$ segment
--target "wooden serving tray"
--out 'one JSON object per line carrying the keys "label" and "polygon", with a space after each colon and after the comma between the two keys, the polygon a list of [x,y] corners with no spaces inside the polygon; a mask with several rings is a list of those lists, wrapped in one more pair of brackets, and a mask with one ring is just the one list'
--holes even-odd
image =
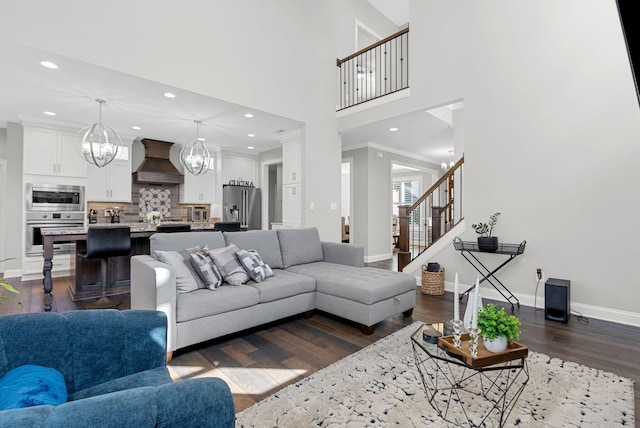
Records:
{"label": "wooden serving tray", "polygon": [[452,356],[459,359],[471,368],[478,369],[510,361],[527,357],[528,353],[528,348],[520,343],[514,342],[509,342],[505,351],[500,353],[494,353],[489,351],[484,347],[483,340],[479,339],[477,356],[475,358],[471,356],[469,349],[469,334],[466,333],[461,336],[461,347],[457,348],[453,343],[453,335],[440,337],[438,341],[438,346]]}

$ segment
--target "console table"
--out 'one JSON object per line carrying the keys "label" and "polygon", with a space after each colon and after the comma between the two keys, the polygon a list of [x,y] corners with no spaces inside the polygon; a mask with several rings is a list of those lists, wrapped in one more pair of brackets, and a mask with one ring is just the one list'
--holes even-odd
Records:
{"label": "console table", "polygon": [[[511,305],[512,313],[514,310],[514,304],[520,307],[519,299],[495,276],[497,272],[516,257],[524,252],[526,241],[523,241],[519,244],[515,244],[499,243],[496,252],[491,252],[481,251],[477,243],[472,241],[463,241],[457,237],[453,241],[454,246],[461,254],[482,276],[479,282],[480,284],[485,281],[489,282]],[[486,267],[475,255],[478,251],[487,254],[494,254],[507,256],[505,261],[492,270]],[[460,300],[474,288],[475,284],[459,296]],[[496,282],[501,288],[498,287],[492,280]]]}

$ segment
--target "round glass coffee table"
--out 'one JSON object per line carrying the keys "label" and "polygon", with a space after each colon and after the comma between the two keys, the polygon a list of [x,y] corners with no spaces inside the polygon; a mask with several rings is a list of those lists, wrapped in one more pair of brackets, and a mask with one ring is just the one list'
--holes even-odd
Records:
{"label": "round glass coffee table", "polygon": [[463,335],[461,347],[457,349],[453,344],[452,336],[441,336],[437,343],[430,343],[423,338],[423,333],[429,326],[443,333],[444,323],[423,324],[411,337],[415,361],[429,402],[443,420],[459,425],[479,426],[490,421],[502,428],[529,379],[529,374],[526,359],[529,349],[517,343],[511,343],[505,353],[493,354],[486,350],[480,341],[476,358],[471,356],[468,349],[468,335]]}

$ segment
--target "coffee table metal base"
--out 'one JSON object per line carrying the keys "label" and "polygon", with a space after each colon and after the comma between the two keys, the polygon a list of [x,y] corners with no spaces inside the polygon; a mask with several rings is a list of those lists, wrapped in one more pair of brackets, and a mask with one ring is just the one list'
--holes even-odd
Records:
{"label": "coffee table metal base", "polygon": [[481,369],[473,369],[435,345],[427,344],[422,339],[421,328],[412,337],[412,344],[415,361],[429,402],[443,419],[457,425],[481,426],[490,420],[502,428],[529,379],[529,373],[525,357]]}

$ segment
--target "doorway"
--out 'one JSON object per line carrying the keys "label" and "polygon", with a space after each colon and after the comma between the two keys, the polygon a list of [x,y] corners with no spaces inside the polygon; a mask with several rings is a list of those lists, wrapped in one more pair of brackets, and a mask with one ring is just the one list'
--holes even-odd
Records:
{"label": "doorway", "polygon": [[279,229],[282,225],[283,208],[282,201],[283,182],[282,177],[283,166],[282,159],[276,159],[262,163],[262,177],[263,189],[262,196],[263,200],[262,209],[262,230]]}

